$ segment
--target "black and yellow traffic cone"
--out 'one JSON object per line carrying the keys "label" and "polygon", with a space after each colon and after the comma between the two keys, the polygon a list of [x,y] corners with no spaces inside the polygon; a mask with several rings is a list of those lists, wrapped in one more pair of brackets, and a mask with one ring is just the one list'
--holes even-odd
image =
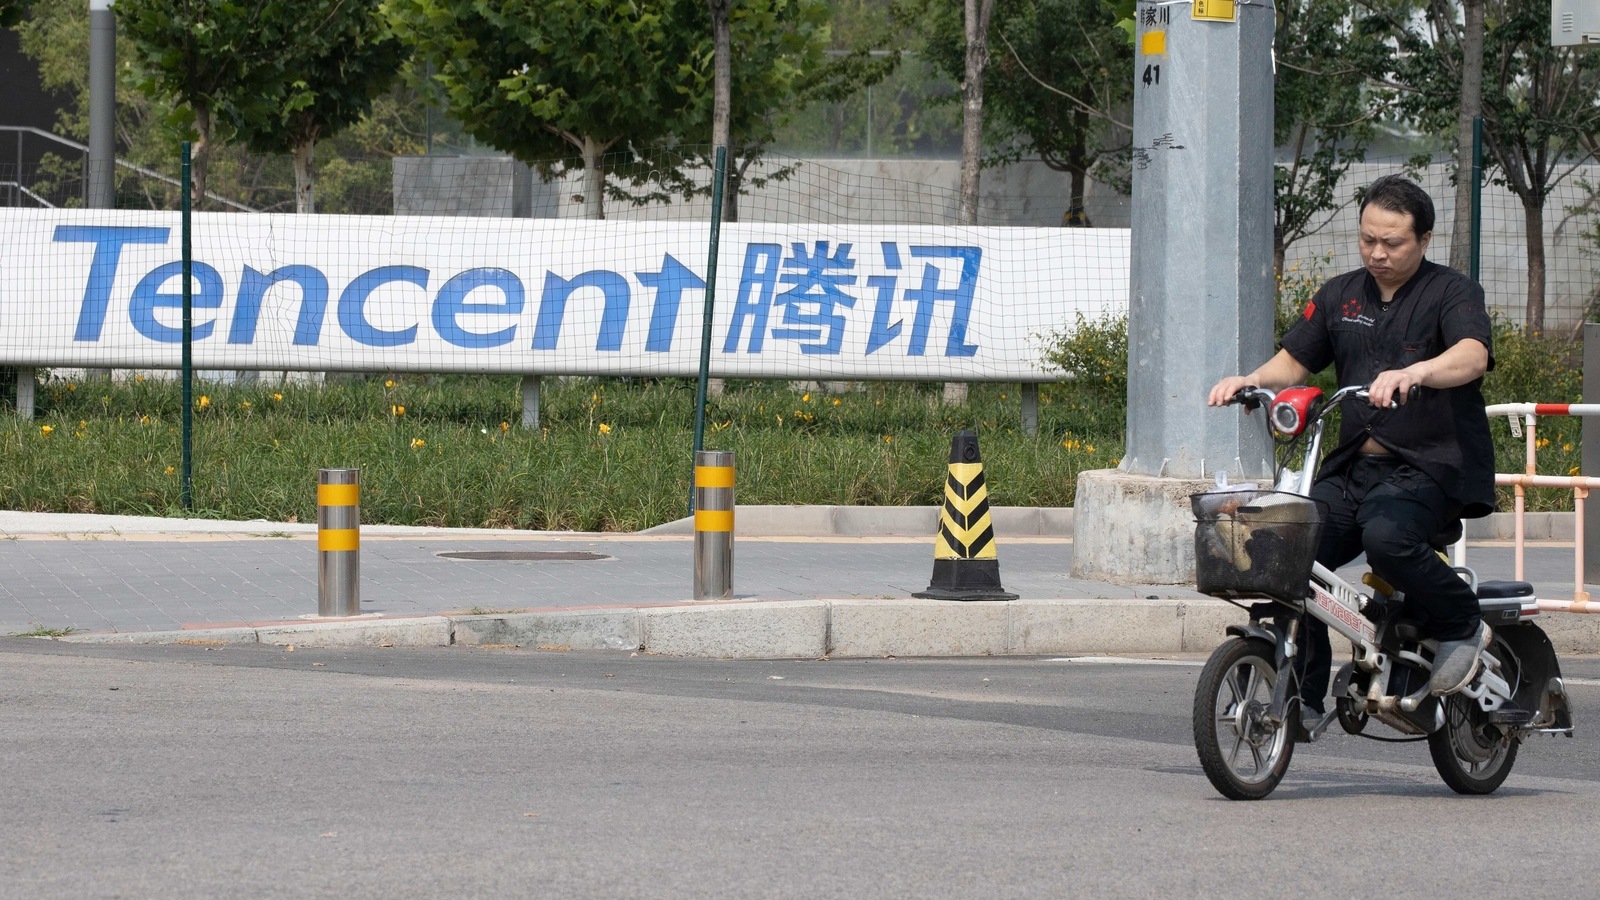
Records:
{"label": "black and yellow traffic cone", "polygon": [[965,430],[958,433],[952,443],[943,506],[935,542],[934,565],[930,586],[914,597],[947,600],[1015,600],[1018,595],[1005,592],[1001,584],[987,489],[975,432]]}

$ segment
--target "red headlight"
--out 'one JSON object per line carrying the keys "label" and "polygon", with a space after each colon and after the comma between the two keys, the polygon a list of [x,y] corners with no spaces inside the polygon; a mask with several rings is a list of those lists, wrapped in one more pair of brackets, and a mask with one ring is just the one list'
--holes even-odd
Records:
{"label": "red headlight", "polygon": [[1322,390],[1314,387],[1299,386],[1286,389],[1278,393],[1270,410],[1270,415],[1273,428],[1279,433],[1289,436],[1297,435],[1302,432],[1308,423],[1310,407],[1322,397]]}

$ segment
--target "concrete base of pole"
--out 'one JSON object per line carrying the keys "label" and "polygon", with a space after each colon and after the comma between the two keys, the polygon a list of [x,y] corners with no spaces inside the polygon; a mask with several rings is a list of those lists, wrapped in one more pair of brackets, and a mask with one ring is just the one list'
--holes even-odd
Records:
{"label": "concrete base of pole", "polygon": [[1024,433],[1030,437],[1037,436],[1038,429],[1039,385],[1035,383],[1021,383],[1020,388],[1020,403],[1021,423]]}
{"label": "concrete base of pole", "polygon": [[18,367],[16,374],[16,403],[15,410],[17,415],[24,420],[33,420],[36,403],[35,384],[35,372],[34,368]]}
{"label": "concrete base of pole", "polygon": [[1182,479],[1137,475],[1116,470],[1093,470],[1080,473],[1077,481],[1072,577],[1128,584],[1193,584],[1195,571],[1194,526],[1189,495],[1215,485],[1211,479]]}
{"label": "concrete base of pole", "polygon": [[540,427],[540,400],[541,380],[539,375],[524,375],[521,381],[522,412],[521,425],[524,429],[535,430]]}

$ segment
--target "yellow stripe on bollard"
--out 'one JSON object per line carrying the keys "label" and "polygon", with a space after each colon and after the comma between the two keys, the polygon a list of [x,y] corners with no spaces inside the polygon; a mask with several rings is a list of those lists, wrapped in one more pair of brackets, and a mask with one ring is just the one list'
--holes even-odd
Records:
{"label": "yellow stripe on bollard", "polygon": [[360,532],[358,528],[350,529],[318,529],[318,550],[326,552],[349,551],[359,550],[359,536]]}
{"label": "yellow stripe on bollard", "polygon": [[709,532],[732,532],[734,527],[734,510],[695,510],[694,518],[695,530]]}
{"label": "yellow stripe on bollard", "polygon": [[702,488],[731,488],[735,486],[735,469],[731,466],[695,466],[695,486]]}
{"label": "yellow stripe on bollard", "polygon": [[317,502],[319,506],[354,506],[359,505],[359,484],[319,484],[317,490]]}

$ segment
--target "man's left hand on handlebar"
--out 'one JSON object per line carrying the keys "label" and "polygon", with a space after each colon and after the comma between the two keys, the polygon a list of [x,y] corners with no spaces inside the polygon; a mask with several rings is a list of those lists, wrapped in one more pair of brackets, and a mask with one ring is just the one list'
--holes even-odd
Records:
{"label": "man's left hand on handlebar", "polygon": [[1373,380],[1369,388],[1369,401],[1373,406],[1383,408],[1394,408],[1405,404],[1415,390],[1423,386],[1423,378],[1408,368],[1383,371]]}

